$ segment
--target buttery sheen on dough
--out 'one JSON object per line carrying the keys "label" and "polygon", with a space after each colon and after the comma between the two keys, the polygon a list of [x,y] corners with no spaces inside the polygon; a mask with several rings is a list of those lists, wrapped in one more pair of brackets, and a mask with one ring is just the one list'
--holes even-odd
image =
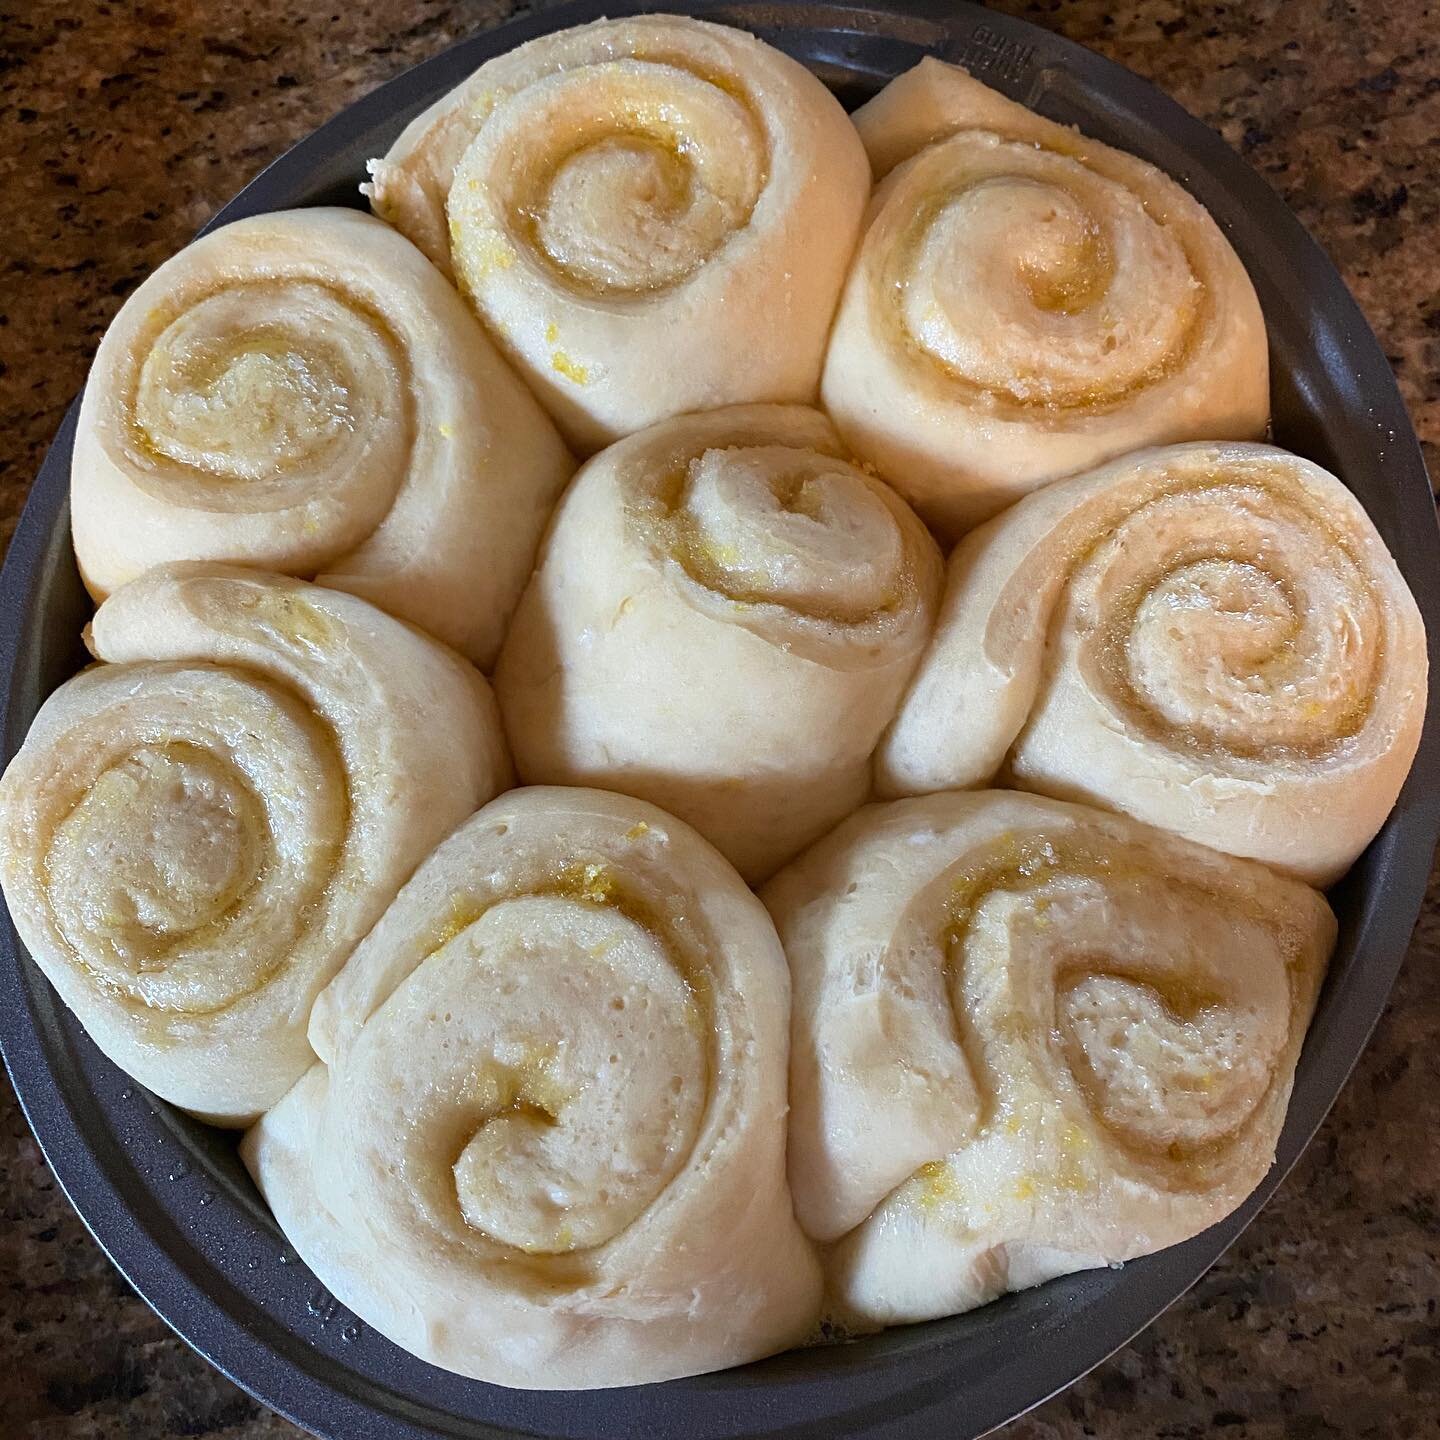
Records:
{"label": "buttery sheen on dough", "polygon": [[488,669],[534,560],[541,530],[574,465],[547,416],[495,350],[457,293],[411,244],[371,216],[346,209],[318,208],[242,219],[196,241],[150,276],[120,310],[98,349],[82,402],[71,468],[73,542],[85,583],[98,600],[157,564],[187,560],[229,561],[308,578],[354,593],[430,632]]}
{"label": "buttery sheen on dough", "polygon": [[1269,412],[1267,344],[1262,311],[1244,267],[1204,208],[1157,168],[1026,110],[953,66],[928,58],[895,80],[853,116],[879,183],[833,329],[822,385],[822,400],[849,446],[877,466],[943,539],[954,538],[1037,486],[1145,445],[1193,439],[1259,439]]}
{"label": "buttery sheen on dough", "polygon": [[1357,500],[1333,475],[1293,454],[1264,445],[1197,443],[1144,451],[1026,498],[955,548],[938,631],[876,760],[881,793],[914,793],[984,784],[1003,764],[1022,788],[1111,807],[1233,854],[1255,858],[1322,886],[1337,880],[1372,839],[1394,804],[1419,744],[1427,694],[1426,638],[1419,610],[1383,541]]}
{"label": "buttery sheen on dough", "polygon": [[479,812],[422,866],[315,1007],[310,1036],[322,1061],[247,1137],[241,1152],[291,1242],[327,1287],[367,1323],[428,1362],[496,1384],[543,1389],[635,1385],[742,1363],[804,1340],[819,1315],[820,1269],[794,1218],[784,1170],[789,983],[784,955],[764,909],[720,855],[688,827],[644,802],[593,790],[540,788],[510,792]]}
{"label": "buttery sheen on dough", "polygon": [[559,506],[537,570],[521,602],[496,670],[496,688],[521,777],[527,782],[593,784],[649,799],[694,825],[752,882],[765,876],[869,797],[871,755],[930,636],[942,563],[933,540],[898,495],[851,463],[823,414],[801,407],[751,406],[682,417],[621,441],[585,465]]}
{"label": "buttery sheen on dough", "polygon": [[1284,1117],[1299,1053],[1337,928],[1323,897],[1298,882],[1119,817],[1029,795],[996,791],[938,794],[864,808],[773,880],[764,893],[793,969],[789,1168],[799,1218],[813,1239],[831,1243],[826,1262],[841,1320],[857,1328],[940,1317],[1064,1274],[1136,1257],[1192,1237],[1234,1210],[1266,1174]]}
{"label": "buttery sheen on dough", "polygon": [[835,97],[802,65],[743,31],[679,16],[655,15],[599,22],[541,37],[494,59],[410,124],[384,159],[371,162],[373,208],[455,276],[488,326],[571,441],[585,452],[679,412],[750,401],[814,402],[828,330],[869,191],[869,165],[854,129]]}
{"label": "buttery sheen on dough", "polygon": [[45,703],[0,783],[0,875],[11,917],[28,951],[104,1053],[159,1096],[217,1124],[245,1125],[285,1094],[314,1061],[305,1033],[311,1005],[417,864],[450,829],[509,782],[510,772],[492,696],[480,675],[456,655],[355,597],[281,577],[210,564],[158,570],[120,590],[98,609],[88,636],[97,664],[65,683]]}

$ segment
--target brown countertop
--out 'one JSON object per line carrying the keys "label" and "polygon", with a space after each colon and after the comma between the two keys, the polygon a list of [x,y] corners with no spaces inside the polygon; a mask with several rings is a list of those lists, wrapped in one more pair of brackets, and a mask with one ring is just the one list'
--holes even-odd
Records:
{"label": "brown countertop", "polygon": [[[473,30],[535,5],[446,0],[0,0],[0,535],[8,538],[33,475],[105,325],[127,293],[276,153],[373,86]],[[1298,1169],[1228,1258],[1143,1336],[1081,1383],[1007,1430],[1007,1440],[1183,1440],[1220,1433],[1238,1440],[1411,1440],[1440,1433],[1440,1156],[1433,1106],[1440,1080],[1440,872],[1391,1005],[1345,1094]],[[1000,6],[1068,34],[1149,77],[1216,128],[1267,177],[1330,251],[1379,332],[1420,429],[1432,474],[1440,477],[1440,4],[1162,0],[1130,5],[1007,0]],[[111,1268],[56,1187],[4,1081],[0,1081],[0,1436],[29,1440],[147,1440],[177,1435],[277,1440],[300,1432],[263,1411],[175,1339]]]}

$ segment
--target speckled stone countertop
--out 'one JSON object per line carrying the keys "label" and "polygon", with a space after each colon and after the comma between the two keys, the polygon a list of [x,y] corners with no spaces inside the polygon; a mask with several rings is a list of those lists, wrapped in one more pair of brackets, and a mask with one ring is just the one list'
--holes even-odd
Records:
{"label": "speckled stone countertop", "polygon": [[[124,297],[274,155],[371,87],[475,30],[530,6],[444,0],[0,0],[0,535],[8,539],[34,473],[102,331]],[[1298,1169],[1232,1253],[1160,1322],[1090,1377],[1007,1430],[1007,1440],[1181,1440],[1221,1433],[1236,1440],[1412,1440],[1440,1435],[1440,1153],[1433,1107],[1440,1088],[1440,878],[1438,873],[1392,1005],[1342,1099]],[[1211,2],[1152,0],[1136,5],[1009,0],[1002,5],[1093,47],[1150,78],[1217,129],[1269,179],[1331,253],[1379,332],[1423,437],[1432,476],[1440,465],[1440,0]],[[10,1440],[146,1440],[176,1435],[291,1440],[300,1433],[243,1395],[169,1333],[105,1260],[55,1185],[4,1081],[0,1079],[0,1436]]]}

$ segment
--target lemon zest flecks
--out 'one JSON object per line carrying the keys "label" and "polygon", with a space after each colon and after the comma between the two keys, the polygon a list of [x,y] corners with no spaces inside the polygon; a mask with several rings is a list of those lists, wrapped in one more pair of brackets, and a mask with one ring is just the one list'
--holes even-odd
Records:
{"label": "lemon zest flecks", "polygon": [[320,609],[296,595],[283,592],[259,592],[242,600],[241,607],[253,613],[280,639],[312,651],[320,651],[334,645],[340,636],[339,626]]}
{"label": "lemon zest flecks", "polygon": [[556,890],[562,895],[599,905],[606,905],[612,903],[616,886],[615,877],[605,864],[598,862],[574,862],[563,867],[556,877]]}
{"label": "lemon zest flecks", "polygon": [[1090,1137],[1074,1123],[1065,1125],[1060,1137],[1060,1161],[1054,1181],[1062,1189],[1078,1192],[1086,1190],[1090,1187],[1090,1177],[1081,1159],[1090,1146]]}
{"label": "lemon zest flecks", "polygon": [[449,903],[448,912],[427,949],[430,954],[435,953],[468,928],[479,918],[482,909],[466,896],[454,894]]}
{"label": "lemon zest flecks", "polygon": [[513,267],[516,258],[514,250],[499,232],[486,230],[471,238],[465,236],[462,228],[456,227],[452,221],[452,233],[457,244],[465,242],[468,250],[469,269],[474,278],[480,279],[495,270],[504,270]]}
{"label": "lemon zest flecks", "polygon": [[551,368],[577,385],[586,385],[589,381],[589,373],[586,367],[576,362],[564,351],[556,350],[551,357]]}
{"label": "lemon zest flecks", "polygon": [[916,1202],[922,1211],[930,1212],[948,1204],[959,1203],[963,1198],[963,1193],[957,1184],[949,1165],[943,1161],[933,1161],[920,1166],[914,1173],[913,1178],[917,1185]]}
{"label": "lemon zest flecks", "polygon": [[598,902],[602,902],[609,899],[615,887],[614,878],[605,866],[597,863],[589,863],[584,868],[584,887],[582,891],[583,897]]}
{"label": "lemon zest flecks", "polygon": [[741,563],[742,557],[741,553],[736,546],[712,541],[706,541],[703,546],[704,553],[714,564],[725,567],[732,567]]}

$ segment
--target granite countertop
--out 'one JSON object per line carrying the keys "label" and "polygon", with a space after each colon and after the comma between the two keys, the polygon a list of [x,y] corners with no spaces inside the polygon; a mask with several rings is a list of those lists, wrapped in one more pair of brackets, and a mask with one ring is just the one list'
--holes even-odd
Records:
{"label": "granite countertop", "polygon": [[[126,295],[273,156],[362,93],[469,32],[531,7],[491,0],[30,0],[0,8],[0,523],[8,539],[32,477],[104,327]],[[1008,1429],[1007,1440],[1181,1440],[1190,1437],[1411,1440],[1440,1433],[1440,1154],[1432,1105],[1440,1087],[1440,874],[1433,874],[1425,911],[1390,1008],[1336,1109],[1293,1176],[1231,1254],[1156,1325],[1081,1383]],[[1340,0],[1149,0],[1135,5],[1006,0],[999,8],[1025,14],[1147,75],[1219,131],[1266,176],[1329,250],[1379,332],[1420,430],[1432,474],[1440,476],[1440,11],[1438,0],[1343,4]],[[170,1333],[107,1263],[50,1176],[6,1083],[0,1079],[0,1434],[8,1440],[115,1440],[198,1435],[264,1440],[300,1435],[233,1387]]]}

